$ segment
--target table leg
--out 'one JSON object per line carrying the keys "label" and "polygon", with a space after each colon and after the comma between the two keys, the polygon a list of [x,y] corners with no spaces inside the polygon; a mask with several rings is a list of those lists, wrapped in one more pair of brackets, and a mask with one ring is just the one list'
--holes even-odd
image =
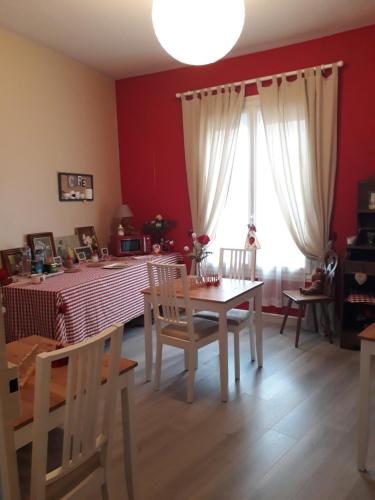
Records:
{"label": "table leg", "polygon": [[136,457],[136,434],[134,418],[134,396],[133,392],[134,388],[134,373],[132,369],[127,375],[127,384],[121,391],[121,404],[122,416],[123,438],[124,461],[125,469],[125,475],[127,486],[129,500],[135,500],[137,497],[137,480]]}
{"label": "table leg", "polygon": [[144,324],[145,346],[145,374],[146,382],[151,381],[152,377],[152,363],[153,359],[152,336],[152,329],[151,308],[151,304],[147,297],[144,297]]}
{"label": "table leg", "polygon": [[255,292],[255,312],[256,334],[256,348],[258,368],[263,366],[263,343],[262,320],[262,288],[260,285]]}
{"label": "table leg", "polygon": [[250,347],[251,357],[251,361],[255,361],[256,357],[255,350],[255,345],[254,324],[253,319],[254,309],[254,305],[253,298],[251,298],[248,303],[249,310],[251,314],[249,316],[248,325],[249,331]]}
{"label": "table leg", "polygon": [[221,402],[226,402],[228,398],[228,341],[227,324],[226,311],[219,313],[219,345],[220,367],[221,394]]}
{"label": "table leg", "polygon": [[366,340],[361,340],[360,367],[360,392],[359,411],[358,434],[358,468],[361,472],[366,470],[366,462],[368,450],[369,431],[370,409],[370,399],[371,377],[371,357]]}

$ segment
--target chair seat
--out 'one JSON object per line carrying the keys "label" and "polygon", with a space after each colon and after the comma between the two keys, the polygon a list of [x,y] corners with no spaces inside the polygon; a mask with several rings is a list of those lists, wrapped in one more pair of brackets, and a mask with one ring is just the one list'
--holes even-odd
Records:
{"label": "chair seat", "polygon": [[[227,324],[231,326],[238,326],[245,321],[249,319],[251,313],[248,311],[240,309],[231,309],[227,314]],[[201,311],[193,315],[197,317],[217,321],[219,320],[219,313],[211,311]]]}
{"label": "chair seat", "polygon": [[[213,334],[218,331],[218,326],[217,322],[212,321],[205,319],[193,317],[194,339],[196,341],[198,341]],[[189,341],[190,340],[187,325],[176,325],[171,323],[164,326],[161,330],[161,334],[167,336]]]}
{"label": "chair seat", "polygon": [[297,303],[320,302],[330,302],[333,300],[330,296],[322,294],[310,295],[303,294],[298,290],[283,290],[282,293],[287,297]]}

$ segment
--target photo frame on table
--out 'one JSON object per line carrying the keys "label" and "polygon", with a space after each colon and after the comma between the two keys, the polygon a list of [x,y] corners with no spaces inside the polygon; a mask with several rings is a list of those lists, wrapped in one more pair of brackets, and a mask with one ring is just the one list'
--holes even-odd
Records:
{"label": "photo frame on table", "polygon": [[56,252],[54,238],[52,232],[45,232],[43,233],[35,233],[27,235],[27,242],[31,249],[32,253],[34,259],[39,258],[45,262],[49,260],[53,260],[56,256]]}
{"label": "photo frame on table", "polygon": [[100,249],[101,253],[101,257],[104,259],[108,259],[109,257],[109,252],[108,248],[105,247]]}
{"label": "photo frame on table", "polygon": [[75,232],[78,238],[80,246],[87,246],[91,247],[92,251],[97,253],[98,257],[101,257],[101,252],[98,240],[96,234],[94,226],[88,226],[84,227],[79,227],[75,228]]}
{"label": "photo frame on table", "polygon": [[84,202],[85,201],[94,201],[94,196],[93,175],[89,174],[68,173],[64,172],[58,172],[58,181],[59,201],[67,202],[78,201]]}
{"label": "photo frame on table", "polygon": [[22,267],[23,248],[15,248],[11,249],[2,250],[0,253],[2,265],[10,276],[18,274]]}
{"label": "photo frame on table", "polygon": [[77,258],[79,262],[89,260],[91,260],[93,253],[92,248],[89,246],[82,246],[78,247],[75,247],[74,250]]}
{"label": "photo frame on table", "polygon": [[63,265],[62,257],[61,256],[57,256],[55,257],[54,258],[54,263],[57,264],[58,267],[62,267]]}

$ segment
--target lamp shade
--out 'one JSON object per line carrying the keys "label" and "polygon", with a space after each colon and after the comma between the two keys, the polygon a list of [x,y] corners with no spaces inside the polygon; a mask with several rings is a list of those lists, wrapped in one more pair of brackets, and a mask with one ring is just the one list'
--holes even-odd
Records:
{"label": "lamp shade", "polygon": [[124,205],[121,205],[118,211],[118,217],[121,218],[128,218],[133,217],[133,214],[130,208],[127,204],[122,204]]}
{"label": "lamp shade", "polygon": [[163,48],[174,58],[184,63],[192,65],[202,65],[212,63],[224,57],[233,47],[237,41],[243,29],[245,14],[244,0],[153,0],[152,18],[155,34]]}

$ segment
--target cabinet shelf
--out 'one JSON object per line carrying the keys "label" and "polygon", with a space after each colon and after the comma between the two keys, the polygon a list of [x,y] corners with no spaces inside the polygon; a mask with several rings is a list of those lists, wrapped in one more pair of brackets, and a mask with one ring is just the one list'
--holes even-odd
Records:
{"label": "cabinet shelf", "polygon": [[[370,193],[375,193],[375,176],[367,180],[358,183],[358,207],[357,214],[358,232],[355,244],[347,245],[347,253],[342,266],[341,307],[341,347],[349,349],[359,349],[360,345],[358,334],[369,324],[375,321],[375,250],[375,245],[369,244],[368,233],[375,232],[375,210],[367,208],[370,200]],[[367,277],[366,281],[361,285],[356,281],[355,273],[364,273]]]}
{"label": "cabinet shelf", "polygon": [[362,250],[371,251],[375,251],[375,246],[373,245],[347,245],[347,249],[349,250],[353,249],[354,250]]}

